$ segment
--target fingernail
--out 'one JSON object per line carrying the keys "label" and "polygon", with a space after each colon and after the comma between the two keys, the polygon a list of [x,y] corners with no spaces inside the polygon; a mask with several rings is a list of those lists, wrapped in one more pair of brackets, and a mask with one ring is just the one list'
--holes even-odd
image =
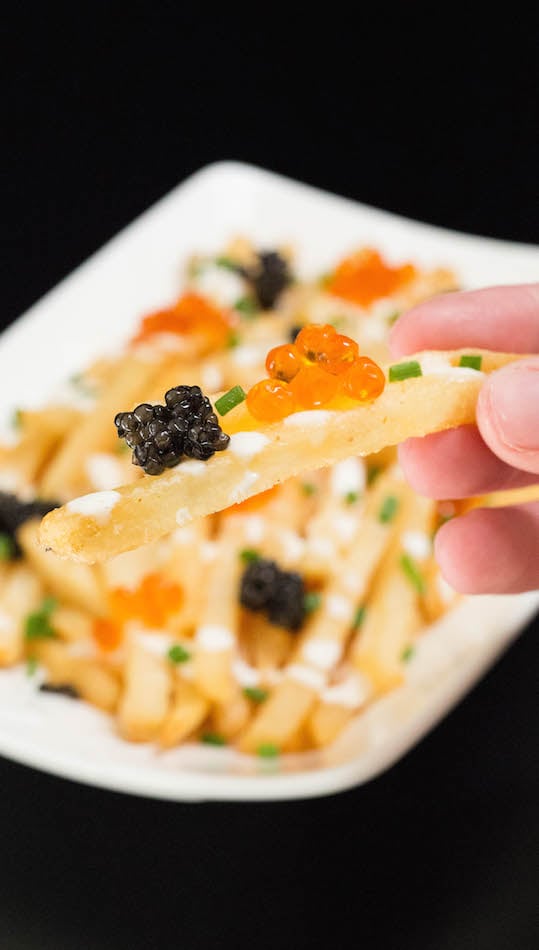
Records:
{"label": "fingernail", "polygon": [[512,365],[492,375],[489,381],[488,400],[492,423],[500,439],[512,450],[525,451],[539,451],[539,360],[533,360]]}

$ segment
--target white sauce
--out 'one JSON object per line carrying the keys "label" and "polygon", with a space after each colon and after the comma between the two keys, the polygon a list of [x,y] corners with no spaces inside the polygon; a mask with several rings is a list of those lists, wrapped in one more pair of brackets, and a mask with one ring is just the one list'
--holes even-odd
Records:
{"label": "white sauce", "polygon": [[474,377],[483,376],[482,371],[468,367],[452,366],[448,357],[442,354],[435,353],[431,353],[426,355],[421,359],[420,363],[423,375],[449,375],[454,378],[463,379]]}
{"label": "white sauce", "polygon": [[[306,410],[293,413],[283,420],[284,424],[290,426],[311,426],[316,427],[326,425],[331,419],[335,415],[335,411],[317,409],[319,410]],[[321,439],[324,437],[322,434]]]}
{"label": "white sauce", "polygon": [[183,526],[186,523],[192,520],[191,513],[187,507],[180,507],[176,513],[176,522],[179,526]]}
{"label": "white sauce", "polygon": [[405,551],[414,558],[420,560],[424,560],[428,558],[432,551],[432,545],[431,538],[425,532],[413,530],[408,530],[403,532],[401,540],[402,545]]}
{"label": "white sauce", "polygon": [[261,681],[261,679],[259,671],[247,663],[241,658],[236,658],[232,664],[232,672],[237,682],[243,687],[255,687],[259,685]]}
{"label": "white sauce", "polygon": [[172,542],[182,545],[191,545],[197,540],[197,534],[193,527],[189,526],[187,527],[182,527],[175,530],[172,535]]}
{"label": "white sauce", "polygon": [[211,393],[219,391],[223,387],[224,379],[221,369],[216,364],[208,363],[203,366],[201,370],[201,379],[203,391]]}
{"label": "white sauce", "polygon": [[333,619],[338,620],[343,620],[347,621],[352,619],[354,612],[354,607],[351,601],[341,595],[335,594],[328,594],[325,599],[325,606],[327,614]]}
{"label": "white sauce", "polygon": [[231,270],[215,264],[210,263],[204,265],[196,276],[195,283],[198,291],[210,297],[219,304],[229,306],[245,295],[245,284],[240,275]]}
{"label": "white sauce", "polygon": [[366,486],[366,468],[365,463],[361,459],[353,457],[335,464],[331,470],[330,479],[330,485],[332,493],[338,497],[344,498],[351,493],[361,494],[364,490]]}
{"label": "white sauce", "polygon": [[125,479],[123,468],[118,459],[109,453],[92,453],[86,460],[85,467],[88,478],[92,485],[97,490],[107,490],[115,488],[122,484]]}
{"label": "white sauce", "polygon": [[283,529],[281,533],[281,541],[283,549],[283,554],[288,562],[298,562],[303,555],[305,548],[305,541],[295,531]]}
{"label": "white sauce", "polygon": [[205,470],[205,464],[203,461],[195,459],[190,459],[181,463],[181,473],[185,474],[198,475],[202,474]]}
{"label": "white sauce", "polygon": [[246,541],[251,544],[258,544],[262,542],[266,532],[266,526],[264,518],[259,515],[251,515],[246,518],[244,524],[244,536]]}
{"label": "white sauce", "polygon": [[231,436],[227,450],[240,458],[248,460],[255,456],[270,442],[269,438],[262,433],[255,431],[246,431],[236,433]]}
{"label": "white sauce", "polygon": [[108,490],[88,494],[74,499],[68,502],[66,507],[70,511],[86,517],[92,517],[98,521],[104,521],[108,519],[112,510],[121,498],[119,491]]}
{"label": "white sauce", "polygon": [[346,512],[336,512],[333,518],[333,525],[336,533],[341,541],[348,543],[354,538],[358,528],[358,522],[355,516]]}
{"label": "white sauce", "polygon": [[259,365],[263,365],[267,352],[267,344],[244,344],[238,346],[232,350],[231,356],[231,360],[237,367],[249,367]]}
{"label": "white sauce", "polygon": [[327,638],[317,637],[307,642],[304,646],[302,652],[303,659],[322,670],[330,670],[337,662],[341,655],[341,645],[337,642]]}
{"label": "white sauce", "polygon": [[259,474],[248,470],[229,495],[229,499],[230,503],[238,503],[244,500],[248,496],[253,485],[259,478]]}
{"label": "white sauce", "polygon": [[205,563],[209,563],[216,559],[219,548],[219,544],[215,541],[206,540],[200,545],[199,552],[200,559]]}
{"label": "white sauce", "polygon": [[158,630],[154,631],[147,630],[145,631],[140,630],[135,633],[135,637],[137,644],[141,645],[146,651],[151,653],[156,656],[164,658],[174,643],[177,642],[173,636]]}
{"label": "white sauce", "polygon": [[308,550],[310,554],[321,559],[330,559],[334,557],[336,553],[335,546],[331,539],[323,537],[315,537],[308,540]]}
{"label": "white sauce", "polygon": [[196,634],[196,643],[199,648],[208,652],[219,652],[231,649],[235,643],[235,638],[232,632],[227,628],[223,626],[215,624],[205,624],[198,628]]}
{"label": "white sauce", "polygon": [[329,704],[339,705],[343,707],[353,709],[357,708],[361,705],[368,699],[370,691],[367,684],[359,676],[351,675],[341,682],[330,686],[323,690],[321,697],[322,701]]}
{"label": "white sauce", "polygon": [[325,684],[325,675],[320,671],[301,664],[291,664],[287,670],[287,675],[291,678],[313,690],[318,691],[322,690]]}

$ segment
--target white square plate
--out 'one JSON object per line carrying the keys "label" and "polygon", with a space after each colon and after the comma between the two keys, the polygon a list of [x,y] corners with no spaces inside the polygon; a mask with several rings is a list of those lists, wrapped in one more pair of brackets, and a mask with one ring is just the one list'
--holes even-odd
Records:
{"label": "white square plate", "polygon": [[[42,403],[54,387],[98,355],[120,343],[144,313],[170,301],[178,292],[182,265],[192,252],[215,252],[234,235],[245,234],[261,247],[291,242],[297,250],[297,270],[301,277],[323,272],[344,253],[363,244],[377,246],[392,259],[412,259],[425,266],[453,267],[464,287],[538,280],[539,252],[536,247],[474,237],[421,224],[325,193],[246,164],[226,162],[208,166],[189,178],[129,226],[20,318],[0,339],[0,405],[7,416],[16,406]],[[12,759],[61,776],[115,790],[171,800],[280,799],[329,794],[366,781],[394,763],[458,701],[532,617],[539,604],[539,593],[507,597],[468,598],[421,639],[406,684],[359,716],[332,747],[321,752],[285,757],[277,764],[261,762],[231,751],[192,745],[161,753],[151,746],[128,745],[117,737],[110,719],[82,703],[36,691],[35,682],[20,669],[0,671],[0,753]]]}

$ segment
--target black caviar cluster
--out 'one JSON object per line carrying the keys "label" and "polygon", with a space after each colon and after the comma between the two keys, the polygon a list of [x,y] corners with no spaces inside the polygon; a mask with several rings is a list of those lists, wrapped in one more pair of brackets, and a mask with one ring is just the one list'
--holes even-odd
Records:
{"label": "black caviar cluster", "polygon": [[304,581],[299,573],[282,571],[274,561],[258,558],[248,564],[242,576],[240,588],[240,601],[243,606],[254,611],[264,611],[270,623],[284,627],[292,631],[298,630],[303,621],[305,613],[304,603],[305,595]]}
{"label": "black caviar cluster", "polygon": [[263,309],[271,309],[275,304],[280,294],[293,280],[287,261],[277,251],[262,251],[257,254],[257,262],[250,267],[242,267],[238,268],[239,273],[247,280],[259,305]]}
{"label": "black caviar cluster", "polygon": [[34,499],[30,501],[23,501],[13,494],[0,491],[0,534],[8,536],[12,543],[13,557],[20,557],[22,553],[21,549],[17,542],[16,533],[19,527],[30,519],[41,519],[50,511],[59,507],[61,503],[57,501],[38,499]]}
{"label": "black caviar cluster", "polygon": [[176,466],[184,456],[200,460],[207,460],[217,451],[223,451],[228,445],[231,438],[222,431],[210,401],[202,392],[200,387],[182,385],[168,390],[165,395],[165,405],[140,404],[131,412],[119,412],[114,421],[120,438],[124,438],[126,443],[133,451],[133,463],[140,466],[148,475],[159,475],[167,468]]}

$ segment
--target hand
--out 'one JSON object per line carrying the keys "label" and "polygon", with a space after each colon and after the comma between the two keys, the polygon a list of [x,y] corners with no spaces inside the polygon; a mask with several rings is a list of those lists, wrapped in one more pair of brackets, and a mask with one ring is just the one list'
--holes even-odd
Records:
{"label": "hand", "polygon": [[[419,493],[439,499],[455,499],[539,483],[539,355],[524,359],[487,376],[477,406],[477,426],[468,426],[409,441],[400,446],[399,455],[406,476]],[[448,293],[418,305],[400,318],[392,331],[391,346],[394,357],[399,357],[423,350],[474,347],[510,352],[539,354],[539,284],[487,288],[479,291]],[[539,588],[539,501],[497,509],[476,509],[445,524],[436,534],[435,553],[445,578],[455,589],[464,593],[511,593]]]}

